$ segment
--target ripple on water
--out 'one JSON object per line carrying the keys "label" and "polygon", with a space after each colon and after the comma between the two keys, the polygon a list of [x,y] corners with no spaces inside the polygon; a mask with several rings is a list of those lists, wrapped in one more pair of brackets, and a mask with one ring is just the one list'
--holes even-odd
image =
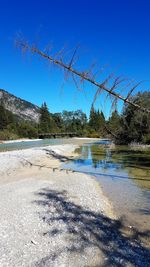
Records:
{"label": "ripple on water", "polygon": [[107,196],[112,202],[117,213],[120,217],[124,217],[128,224],[131,224],[137,227],[140,227],[141,230],[150,229],[150,218],[149,220],[150,212],[150,150],[135,150],[128,147],[123,146],[119,146],[112,148],[106,145],[102,145],[98,143],[96,144],[88,144],[84,145],[79,149],[77,151],[80,156],[72,162],[65,164],[65,168],[69,168],[86,173],[90,174],[95,176],[100,183],[104,191]]}

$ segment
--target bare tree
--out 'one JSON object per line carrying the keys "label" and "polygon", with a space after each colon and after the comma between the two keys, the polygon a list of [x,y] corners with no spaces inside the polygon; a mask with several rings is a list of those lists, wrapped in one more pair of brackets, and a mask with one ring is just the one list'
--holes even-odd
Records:
{"label": "bare tree", "polygon": [[[77,47],[75,48],[69,61],[67,64],[64,58],[64,49],[60,50],[55,56],[51,55],[49,49],[45,49],[44,51],[39,50],[35,44],[31,45],[26,41],[22,38],[19,37],[16,41],[16,45],[24,52],[28,51],[32,53],[32,54],[36,54],[47,60],[57,66],[62,68],[63,69],[65,73],[65,75],[66,79],[69,73],[70,73],[73,80],[73,81],[78,89],[80,89],[80,85],[85,81],[89,82],[89,83],[94,85],[97,88],[95,94],[93,102],[94,105],[94,103],[98,97],[98,96],[104,92],[112,99],[112,105],[116,104],[117,100],[120,100],[125,103],[134,106],[135,108],[147,113],[150,113],[150,109],[149,109],[138,104],[133,101],[132,100],[131,95],[133,92],[142,82],[139,82],[135,84],[131,81],[127,83],[126,79],[123,78],[119,76],[117,77],[113,74],[115,73],[110,73],[102,82],[98,82],[95,77],[100,73],[98,72],[94,73],[93,69],[94,65],[91,66],[88,70],[80,71],[74,67],[76,61]],[[126,96],[123,96],[122,91],[126,89]],[[102,70],[100,70],[101,74]]]}

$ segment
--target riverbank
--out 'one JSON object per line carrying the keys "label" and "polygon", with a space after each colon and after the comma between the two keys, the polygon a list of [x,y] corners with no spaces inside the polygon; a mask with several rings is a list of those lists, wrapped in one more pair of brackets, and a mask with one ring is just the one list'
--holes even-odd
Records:
{"label": "riverbank", "polygon": [[20,139],[13,141],[14,140],[7,141],[4,143],[0,144],[0,152],[11,151],[17,150],[28,149],[34,147],[41,147],[55,145],[70,144],[78,145],[82,145],[85,143],[91,143],[99,141],[104,139],[92,138],[79,138],[81,139],[75,138],[57,138],[55,139]]}
{"label": "riverbank", "polygon": [[[80,215],[75,213],[81,213],[84,211],[94,213],[100,213],[114,217],[111,205],[104,196],[100,188],[95,181],[95,180],[86,175],[63,171],[60,171],[62,162],[73,156],[73,152],[77,145],[61,145],[44,148],[35,148],[18,151],[4,152],[0,153],[0,188],[1,202],[0,207],[1,211],[0,228],[0,266],[37,266],[36,264],[41,261],[46,263],[42,263],[38,266],[75,266],[73,262],[75,256],[78,263],[76,266],[82,266],[90,261],[94,262],[97,258],[98,249],[91,245],[84,253],[75,252],[76,254],[68,251],[68,247],[78,246],[82,246],[83,241],[78,242],[73,233],[79,226],[74,221],[74,226],[67,221],[74,217],[74,219]],[[61,207],[63,210],[61,216],[66,216],[66,220],[59,220],[60,210],[57,215],[56,210]],[[72,232],[69,233],[68,227],[72,227]],[[82,233],[78,233],[78,238],[82,236]],[[54,254],[58,254],[55,260]],[[96,257],[94,261],[91,256]],[[56,221],[53,217],[57,217]],[[52,220],[50,224],[48,220]],[[71,209],[69,212],[69,205]]]}
{"label": "riverbank", "polygon": [[[31,142],[43,140],[44,139],[38,139],[40,138],[36,139],[22,138],[18,138],[20,139],[10,140],[0,140],[0,144],[5,144],[14,143],[27,142]],[[80,140],[82,141],[83,139],[83,142],[87,140],[87,141],[91,141],[91,139],[93,143],[94,140],[98,140],[101,138],[95,138],[81,137],[73,137],[72,140]]]}
{"label": "riverbank", "polygon": [[87,175],[72,172],[71,170],[62,169],[61,165],[65,162],[72,159],[77,156],[74,152],[78,145],[64,144],[66,145],[57,145],[35,148],[28,149],[15,151],[1,152],[0,155],[0,185],[3,185],[9,183],[26,179],[30,179],[34,174],[34,178],[39,179],[55,179],[55,180],[60,178],[66,182],[66,177],[70,179],[74,179],[74,176],[79,177],[78,181],[77,180],[79,188],[81,184],[79,180],[82,177],[87,180],[89,180],[95,191],[99,193],[101,198],[104,199],[104,204],[103,211],[109,216],[114,218],[115,217],[112,206],[103,194],[98,183],[94,179]]}
{"label": "riverbank", "polygon": [[61,164],[74,156],[74,149],[78,146],[69,144],[65,145],[52,146],[0,153],[0,193],[1,197],[0,208],[1,212],[0,225],[0,266],[7,266],[15,267],[26,266],[95,266],[117,266],[118,262],[122,262],[122,266],[147,266],[149,253],[146,247],[142,246],[138,238],[134,239],[127,239],[122,231],[121,222],[117,220],[111,205],[103,193],[97,182],[91,177],[84,174],[67,171],[61,169]]}
{"label": "riverbank", "polygon": [[0,143],[3,144],[15,143],[24,142],[29,142],[43,140],[41,139],[35,139],[23,138],[19,138],[21,139],[11,140],[0,140]]}

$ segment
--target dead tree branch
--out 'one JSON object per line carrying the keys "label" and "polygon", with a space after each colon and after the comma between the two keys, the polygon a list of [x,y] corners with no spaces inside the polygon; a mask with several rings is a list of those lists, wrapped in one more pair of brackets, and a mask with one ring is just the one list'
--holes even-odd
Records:
{"label": "dead tree branch", "polygon": [[[65,63],[66,62],[61,59],[57,59],[54,57],[50,55],[46,54],[33,45],[29,45],[27,41],[17,40],[16,44],[25,52],[26,51],[30,51],[33,55],[34,53],[48,60],[55,65],[56,65],[62,68],[68,72],[70,72],[74,75],[72,77],[77,76],[80,80],[80,82],[86,81],[93,85],[97,87],[97,90],[95,94],[94,101],[96,100],[96,99],[102,91],[108,93],[108,95],[113,96],[116,100],[120,100],[127,104],[134,106],[135,108],[147,113],[150,113],[150,109],[144,108],[146,107],[141,106],[130,99],[131,94],[137,87],[141,82],[132,87],[128,92],[127,96],[125,97],[114,90],[119,87],[124,80],[119,77],[115,79],[113,73],[110,74],[104,81],[100,83],[98,82],[93,78],[92,79],[91,72],[89,75],[89,71],[78,71],[77,69],[73,68],[74,62],[73,62],[75,54],[76,54],[76,49],[73,54],[73,55],[69,64]],[[111,85],[110,86],[108,85],[111,79],[113,79],[114,78],[114,79]]]}

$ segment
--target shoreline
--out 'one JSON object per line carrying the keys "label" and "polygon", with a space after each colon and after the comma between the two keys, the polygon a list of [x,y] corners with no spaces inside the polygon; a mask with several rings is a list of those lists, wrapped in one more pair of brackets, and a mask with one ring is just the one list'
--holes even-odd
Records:
{"label": "shoreline", "polygon": [[[25,261],[25,266],[30,265],[37,266],[37,262],[40,266],[68,266],[68,259],[71,266],[85,266],[85,263],[95,264],[99,261],[103,263],[104,259],[100,249],[91,244],[91,238],[86,230],[86,224],[91,223],[92,216],[94,216],[93,226],[97,220],[96,217],[102,216],[102,220],[105,216],[115,221],[116,218],[112,211],[112,207],[103,193],[100,187],[94,178],[84,174],[69,172],[61,169],[61,162],[66,161],[76,156],[74,152],[78,145],[63,145],[49,146],[41,148],[34,148],[16,151],[0,152],[0,188],[1,200],[0,207],[1,211],[0,230],[0,238],[3,243],[0,249],[0,265],[4,265],[20,267]],[[53,255],[53,251],[59,251],[63,245],[64,251],[69,246],[82,246],[83,241],[87,247],[85,251],[81,253],[77,253],[72,256],[72,253],[68,251],[65,252],[65,257],[59,253],[57,260],[49,260],[47,265],[40,263],[42,258],[48,257],[49,253]],[[88,239],[91,245],[89,249],[86,242],[81,239],[82,235],[78,234],[77,236],[73,234],[76,228],[80,229],[83,223]],[[66,223],[66,220],[61,219],[59,223],[54,221],[50,224],[45,222],[50,220],[54,216],[68,216],[70,223]],[[50,238],[49,235],[39,234],[43,232],[55,231],[56,227],[61,229],[61,236],[56,234]],[[45,207],[45,204],[48,200],[49,211],[47,214],[47,203]],[[72,221],[72,216],[79,219]],[[16,259],[16,248],[19,256]],[[14,240],[13,236],[15,236],[15,248],[13,244]],[[73,265],[75,257],[77,265]],[[71,233],[68,227],[72,227]],[[41,216],[45,218],[43,222]],[[7,244],[5,249],[4,244]],[[28,251],[29,246],[30,252]]]}
{"label": "shoreline", "polygon": [[[57,267],[62,266],[78,267],[79,266],[107,266],[112,265],[117,266],[118,262],[123,262],[125,266],[136,266],[145,267],[148,261],[149,253],[146,247],[139,241],[139,237],[135,237],[134,229],[123,229],[123,226],[116,216],[112,205],[104,194],[100,185],[95,178],[89,175],[61,169],[61,163],[73,159],[76,155],[74,152],[79,145],[75,144],[64,144],[13,151],[0,152],[0,193],[1,197],[0,208],[1,212],[0,227],[0,265],[5,266],[17,267],[24,266],[44,266],[46,267],[53,266]],[[135,265],[132,265],[134,259]],[[131,265],[127,264],[131,261]]]}
{"label": "shoreline", "polygon": [[1,144],[17,143],[24,142],[26,142],[39,141],[43,139],[33,139],[23,138],[19,138],[21,139],[9,140],[1,140],[0,143]]}
{"label": "shoreline", "polygon": [[[31,148],[19,150],[7,151],[0,153],[0,185],[15,182],[24,179],[30,179],[30,176],[33,175],[41,177],[41,172],[47,176],[48,172],[54,169],[58,172],[62,171],[61,164],[61,157],[65,157],[65,162],[77,156],[74,151],[78,148],[80,144],[78,145],[72,144],[64,144],[62,145],[56,145],[40,147]],[[102,191],[100,184],[96,181],[95,177],[86,174],[82,174],[79,172],[75,174],[81,177],[82,176],[86,176],[89,180],[93,182],[93,186],[95,187],[95,191],[99,191],[100,197],[104,198],[104,201],[108,209],[106,212],[107,215],[116,218],[116,216],[114,213],[112,205],[109,200]],[[53,157],[53,153],[50,152],[53,152],[57,155]],[[67,170],[63,170],[63,175]],[[83,141],[86,141],[85,137]],[[41,171],[38,169],[41,168]],[[59,158],[60,155],[60,160]],[[103,211],[104,213],[104,208]]]}
{"label": "shoreline", "polygon": [[[36,142],[46,140],[48,139],[38,139],[40,138],[35,139],[23,138],[18,138],[20,139],[12,140],[0,140],[0,145],[5,145],[10,144],[32,142]],[[72,137],[71,140],[72,140],[74,144],[74,142],[78,143],[80,145],[84,144],[87,141],[91,143],[91,142],[107,140],[111,141],[111,139],[107,138],[97,138],[81,137]],[[132,144],[128,144],[128,147],[134,150],[137,149],[150,149],[150,144],[130,143]],[[109,146],[111,147],[120,146],[125,146],[123,145],[115,145],[113,141],[112,142]],[[64,140],[68,140],[71,138],[63,138]],[[56,138],[57,140],[62,139],[62,138]],[[54,140],[52,139],[54,138],[50,139],[48,140]],[[22,148],[25,149],[29,149],[27,148]]]}
{"label": "shoreline", "polygon": [[[34,139],[24,138],[18,138],[20,139],[10,140],[0,140],[0,144],[5,144],[14,143],[27,142],[38,141],[45,140],[43,139],[38,138]],[[92,141],[96,140],[100,140],[98,139],[102,140],[106,140],[107,139],[99,138],[95,138],[81,137],[74,137],[71,139],[75,140],[73,139],[80,140],[89,140],[87,141],[94,140]],[[60,137],[59,139],[61,139]]]}

